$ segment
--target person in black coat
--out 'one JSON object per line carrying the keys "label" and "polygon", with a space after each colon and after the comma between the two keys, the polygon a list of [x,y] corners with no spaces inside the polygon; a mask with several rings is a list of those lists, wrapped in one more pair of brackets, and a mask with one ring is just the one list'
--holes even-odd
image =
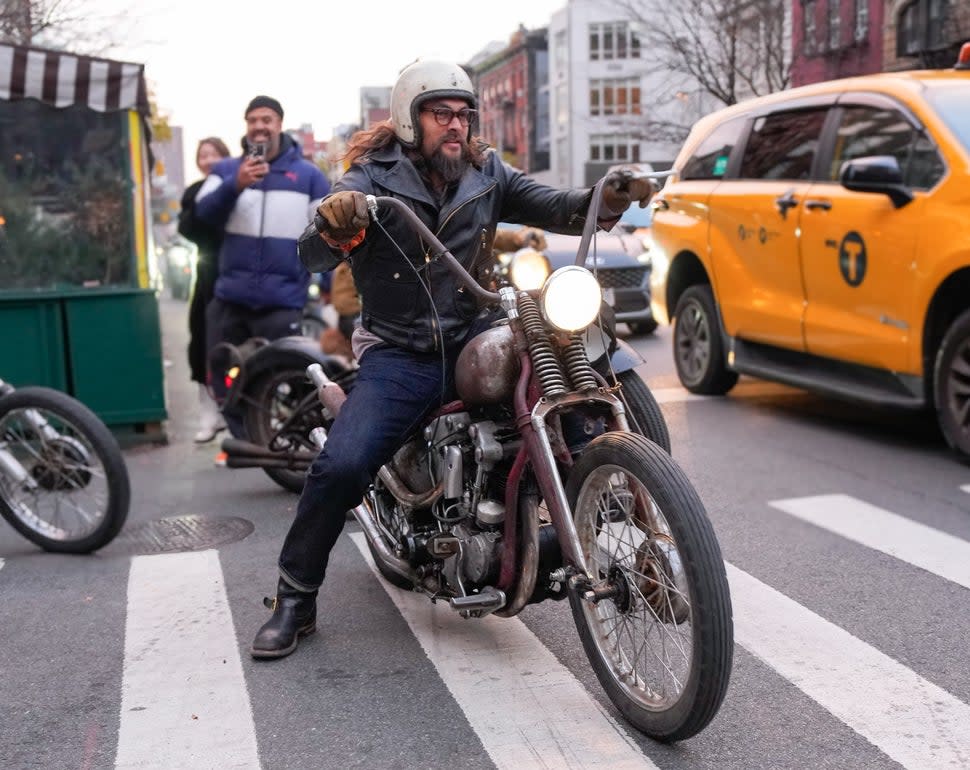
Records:
{"label": "person in black coat", "polygon": [[207,387],[206,334],[206,308],[214,293],[214,286],[218,270],[218,256],[222,238],[222,231],[203,222],[195,215],[195,198],[212,165],[230,155],[229,149],[222,140],[216,137],[207,137],[199,142],[196,155],[196,165],[204,176],[186,188],[182,197],[177,231],[183,236],[196,244],[198,252],[195,282],[190,300],[188,317],[190,337],[188,348],[188,358],[192,380],[199,383],[200,415],[199,429],[194,438],[199,444],[210,441],[227,426]]}

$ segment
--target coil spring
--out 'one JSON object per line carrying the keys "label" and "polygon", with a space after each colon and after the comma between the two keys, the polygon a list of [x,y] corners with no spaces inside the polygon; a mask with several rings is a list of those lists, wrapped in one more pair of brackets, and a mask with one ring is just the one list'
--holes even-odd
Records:
{"label": "coil spring", "polygon": [[543,392],[547,398],[567,392],[566,378],[550,341],[535,300],[523,292],[518,295],[518,307],[523,326],[527,336],[531,358]]}
{"label": "coil spring", "polygon": [[580,335],[576,334],[571,337],[570,342],[563,355],[566,371],[575,389],[580,391],[595,390],[599,385],[587,357],[586,350]]}

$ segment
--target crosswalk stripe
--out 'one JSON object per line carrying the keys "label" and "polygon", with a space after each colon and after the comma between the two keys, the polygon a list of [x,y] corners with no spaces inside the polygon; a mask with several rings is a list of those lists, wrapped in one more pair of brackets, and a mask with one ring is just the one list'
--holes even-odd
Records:
{"label": "crosswalk stripe", "polygon": [[253,719],[217,550],[133,557],[129,578],[120,728],[115,768],[188,768],[193,767],[260,768]]}
{"label": "crosswalk stripe", "polygon": [[916,770],[970,766],[970,706],[896,661],[729,563],[727,569],[731,590],[736,641],[901,765]]}
{"label": "crosswalk stripe", "polygon": [[970,484],[966,485],[962,485],[960,488],[962,492],[970,493]]}
{"label": "crosswalk stripe", "polygon": [[942,577],[964,587],[970,588],[970,542],[937,530],[844,494],[833,494],[771,501],[770,505],[803,520]]}
{"label": "crosswalk stripe", "polygon": [[[518,618],[487,617],[479,620],[466,620],[441,604],[433,604],[422,595],[397,589],[380,580],[498,768],[570,768],[576,770],[584,768],[656,768],[619,725]],[[350,535],[372,569],[377,573],[362,533]]]}

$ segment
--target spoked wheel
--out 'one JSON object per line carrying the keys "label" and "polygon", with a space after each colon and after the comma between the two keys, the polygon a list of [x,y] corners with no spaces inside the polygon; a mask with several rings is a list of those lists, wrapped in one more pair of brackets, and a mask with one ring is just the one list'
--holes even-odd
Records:
{"label": "spoked wheel", "polygon": [[572,468],[567,488],[582,553],[591,572],[592,582],[583,586],[582,580],[569,592],[573,615],[589,660],[610,699],[636,728],[656,739],[669,742],[686,739],[703,729],[714,717],[727,691],[733,656],[733,623],[725,568],[715,536],[700,499],[676,463],[655,444],[631,433],[607,433],[593,440]]}
{"label": "spoked wheel", "polygon": [[[247,404],[244,418],[247,434],[252,442],[278,452],[283,456],[288,452],[312,452],[317,450],[309,437],[311,431],[316,427],[329,428],[333,421],[324,412],[315,395],[315,388],[303,370],[289,369],[271,372],[253,384],[251,403]],[[276,468],[264,468],[265,473],[284,489],[296,493],[302,493],[306,471],[302,469]]]}
{"label": "spoked wheel", "polygon": [[667,452],[671,452],[671,446],[668,428],[659,405],[648,387],[633,369],[618,373],[617,378],[622,386],[621,395],[627,407],[630,428],[653,441]]}
{"label": "spoked wheel", "polygon": [[96,550],[111,541],[121,529],[127,516],[130,502],[130,486],[127,468],[116,439],[95,414],[78,401],[61,392],[41,387],[25,387],[0,399],[0,512],[19,533],[46,550],[67,553],[86,553]]}

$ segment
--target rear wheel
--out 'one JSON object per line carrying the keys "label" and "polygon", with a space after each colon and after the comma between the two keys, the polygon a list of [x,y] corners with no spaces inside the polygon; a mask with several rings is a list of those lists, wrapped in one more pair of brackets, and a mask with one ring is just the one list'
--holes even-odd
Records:
{"label": "rear wheel", "polygon": [[[315,388],[302,369],[284,369],[270,372],[255,382],[245,408],[245,427],[250,441],[285,456],[287,452],[317,450],[308,436],[315,427],[329,428],[332,421],[324,413],[317,400]],[[301,493],[305,482],[305,469],[264,468],[265,473],[281,487],[295,493]]]}
{"label": "rear wheel", "polygon": [[938,351],[934,368],[934,394],[938,421],[943,434],[950,447],[960,455],[964,462],[970,462],[970,311],[966,311],[951,324]]}
{"label": "rear wheel", "polygon": [[676,305],[673,342],[675,365],[679,379],[685,388],[694,393],[708,395],[723,395],[733,388],[738,379],[738,374],[727,369],[719,319],[710,285],[699,284],[690,287],[682,295]]}
{"label": "rear wheel", "polygon": [[733,652],[733,628],[730,598],[722,555],[703,506],[683,472],[661,448],[635,434],[610,432],[595,438],[579,457],[568,479],[567,495],[573,511],[580,548],[590,570],[591,582],[572,586],[569,596],[574,619],[587,655],[598,678],[613,703],[636,728],[657,740],[674,741],[689,738],[704,728],[718,712],[729,683]]}
{"label": "rear wheel", "polygon": [[97,416],[81,403],[64,393],[43,387],[26,387],[0,398],[0,483],[0,512],[19,533],[46,550],[67,553],[87,553],[106,545],[118,534],[127,518],[130,500],[130,482],[124,458],[115,438]]}

